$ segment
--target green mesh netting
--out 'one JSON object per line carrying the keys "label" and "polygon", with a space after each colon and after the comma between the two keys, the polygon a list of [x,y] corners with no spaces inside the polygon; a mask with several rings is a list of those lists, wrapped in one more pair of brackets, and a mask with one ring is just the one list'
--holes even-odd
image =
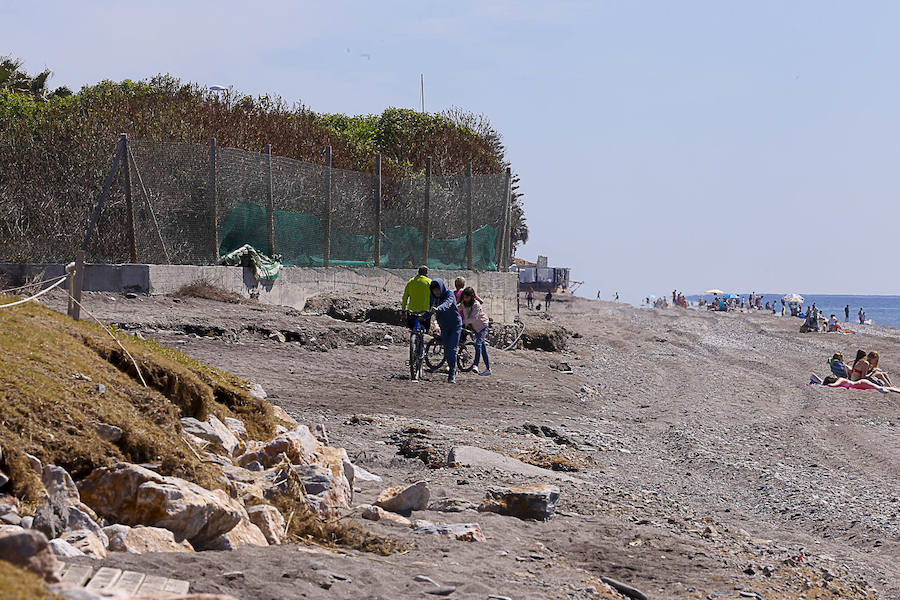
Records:
{"label": "green mesh netting", "polygon": [[[274,210],[274,220],[276,252],[285,266],[323,266],[324,227],[316,216],[290,211]],[[248,244],[258,249],[268,248],[266,208],[258,204],[244,202],[237,205],[228,216],[220,231],[220,255],[226,254]],[[385,229],[382,244],[381,266],[392,268],[413,268],[421,263],[424,236],[417,228],[409,226],[396,226]],[[330,264],[348,266],[372,266],[374,262],[374,236],[353,235],[332,229]],[[467,268],[466,253],[466,237],[449,239],[432,239],[429,245],[429,268],[463,270]],[[474,267],[478,270],[497,270],[494,258],[498,230],[489,225],[484,225],[472,232]]]}

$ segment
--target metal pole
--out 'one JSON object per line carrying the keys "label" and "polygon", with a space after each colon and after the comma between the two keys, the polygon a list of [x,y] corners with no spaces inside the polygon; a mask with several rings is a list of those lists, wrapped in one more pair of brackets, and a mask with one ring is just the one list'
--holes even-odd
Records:
{"label": "metal pole", "polygon": [[473,201],[472,178],[472,163],[471,161],[466,164],[465,182],[466,180],[466,197],[467,219],[466,253],[467,263],[467,267],[469,271],[474,271],[473,233]]}
{"label": "metal pole", "polygon": [[499,263],[500,270],[506,270],[509,262],[511,229],[510,216],[511,188],[511,168],[507,166],[505,176],[505,200],[504,204],[505,208],[504,213],[503,236],[501,247],[502,252]]}
{"label": "metal pole", "polygon": [[123,166],[124,170],[125,188],[126,214],[126,225],[129,248],[129,259],[132,264],[137,264],[138,258],[135,224],[135,215],[132,191],[132,182],[129,161],[127,160],[128,148],[128,137],[126,133],[121,133],[121,142],[124,147],[124,152],[126,156]]}
{"label": "metal pole", "polygon": [[275,243],[274,218],[273,193],[272,180],[272,151],[271,144],[266,144],[265,148],[267,165],[267,218],[268,240],[268,250],[269,257],[274,257],[276,252]]}
{"label": "metal pole", "polygon": [[424,113],[425,111],[424,88],[424,74],[420,74],[421,90],[421,112]]}
{"label": "metal pole", "polygon": [[331,227],[332,205],[332,148],[330,145],[325,148],[326,156],[326,171],[325,194],[325,213],[323,259],[323,267],[330,267],[331,241]]}
{"label": "metal pole", "polygon": [[381,153],[376,154],[375,171],[375,210],[374,255],[374,266],[377,267],[381,266],[381,247],[382,237],[381,233],[382,225],[381,221],[382,211],[382,204],[381,187],[382,183],[381,172],[381,164],[382,158]]}
{"label": "metal pole", "polygon": [[209,161],[209,188],[210,204],[212,256],[213,264],[218,263],[219,251],[218,225],[217,221],[218,215],[218,203],[216,173],[216,137],[210,138]]}
{"label": "metal pole", "polygon": [[79,250],[76,255],[76,265],[74,274],[72,275],[74,279],[73,292],[73,296],[74,300],[72,308],[72,318],[76,321],[80,320],[80,316],[83,285],[84,280],[85,260],[85,251]]}
{"label": "metal pole", "polygon": [[431,181],[432,158],[427,156],[426,161],[425,186],[424,215],[423,240],[423,265],[428,266],[430,238],[431,233],[430,220]]}
{"label": "metal pole", "polygon": [[124,154],[124,145],[120,139],[119,146],[112,165],[106,179],[97,204],[93,212],[82,244],[81,249],[86,251],[90,239],[100,215],[105,200],[114,177],[116,173],[121,159]]}

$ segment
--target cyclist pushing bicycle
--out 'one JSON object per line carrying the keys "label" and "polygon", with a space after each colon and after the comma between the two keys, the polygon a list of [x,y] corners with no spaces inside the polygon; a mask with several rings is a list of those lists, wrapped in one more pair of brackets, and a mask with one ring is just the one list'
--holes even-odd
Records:
{"label": "cyclist pushing bicycle", "polygon": [[431,281],[428,277],[428,267],[423,265],[418,270],[418,274],[407,282],[402,298],[401,308],[406,314],[407,326],[411,330],[410,341],[410,376],[411,380],[417,380],[421,373],[424,348],[423,335],[429,330],[431,313],[431,297],[430,287]]}

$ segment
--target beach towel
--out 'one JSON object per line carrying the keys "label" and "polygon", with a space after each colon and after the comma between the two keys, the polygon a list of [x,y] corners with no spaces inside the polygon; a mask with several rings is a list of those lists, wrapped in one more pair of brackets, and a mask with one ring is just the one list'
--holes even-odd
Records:
{"label": "beach towel", "polygon": [[842,388],[858,390],[867,390],[880,389],[879,387],[866,380],[861,380],[854,382],[844,381],[835,386],[829,386],[812,382],[808,384],[813,386],[835,388]]}

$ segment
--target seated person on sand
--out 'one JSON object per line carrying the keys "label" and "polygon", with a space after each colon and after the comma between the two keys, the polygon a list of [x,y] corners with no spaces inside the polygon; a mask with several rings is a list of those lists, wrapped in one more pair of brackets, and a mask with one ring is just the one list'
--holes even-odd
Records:
{"label": "seated person on sand", "polygon": [[877,351],[870,351],[867,356],[867,360],[869,364],[869,371],[866,377],[869,380],[877,384],[882,382],[888,386],[892,386],[892,383],[888,375],[882,370],[878,368],[879,356]]}
{"label": "seated person on sand", "polygon": [[849,378],[850,373],[848,367],[843,363],[844,359],[842,353],[835,353],[831,359],[829,359],[828,363],[831,371],[834,376],[840,378]]}
{"label": "seated person on sand", "polygon": [[866,358],[866,352],[863,350],[858,350],[856,357],[852,365],[849,379],[854,382],[865,378],[868,373],[870,366]]}
{"label": "seated person on sand", "polygon": [[835,314],[831,314],[830,318],[829,316],[827,331],[830,332],[837,332],[841,331],[840,327]]}

